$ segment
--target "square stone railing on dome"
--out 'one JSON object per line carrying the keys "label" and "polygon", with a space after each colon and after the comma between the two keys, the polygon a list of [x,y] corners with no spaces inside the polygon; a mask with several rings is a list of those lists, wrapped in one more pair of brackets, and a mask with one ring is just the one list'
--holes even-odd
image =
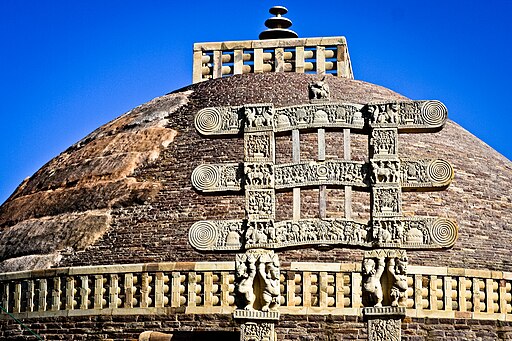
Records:
{"label": "square stone railing on dome", "polygon": [[[234,262],[166,263],[67,268],[0,274],[0,305],[18,318],[32,318],[50,316],[183,314],[232,314],[235,309]],[[409,266],[407,278],[407,316],[461,319],[485,319],[512,321],[512,273],[495,271],[439,267]],[[362,315],[362,280],[360,263],[309,263],[293,262],[281,265],[281,305],[279,309],[281,314],[302,315]],[[1,314],[0,319],[11,319],[7,314]]]}
{"label": "square stone railing on dome", "polygon": [[205,80],[225,77],[238,74],[272,72],[284,72],[330,74],[339,77],[354,79],[345,37],[330,37],[328,38],[307,38],[285,39],[255,40],[223,42],[199,43],[194,44],[193,83],[197,83]]}

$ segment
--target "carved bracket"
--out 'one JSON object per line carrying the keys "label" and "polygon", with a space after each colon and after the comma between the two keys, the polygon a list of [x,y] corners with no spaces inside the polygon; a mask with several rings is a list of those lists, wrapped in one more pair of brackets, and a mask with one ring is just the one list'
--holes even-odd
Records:
{"label": "carved bracket", "polygon": [[407,282],[407,258],[405,250],[374,250],[365,252],[362,266],[363,286],[363,305],[366,307],[372,307],[379,308],[383,306],[399,307],[405,307],[407,297],[406,292],[408,287]]}
{"label": "carved bracket", "polygon": [[[244,312],[235,312],[235,316],[242,318],[253,318],[271,319],[279,317],[277,310],[280,305],[280,277],[278,256],[271,251],[265,250],[251,250],[243,254],[237,254],[235,264],[236,269],[235,280],[235,292],[237,300],[237,307]],[[257,310],[257,314],[251,313]],[[248,316],[246,312],[251,312]]]}

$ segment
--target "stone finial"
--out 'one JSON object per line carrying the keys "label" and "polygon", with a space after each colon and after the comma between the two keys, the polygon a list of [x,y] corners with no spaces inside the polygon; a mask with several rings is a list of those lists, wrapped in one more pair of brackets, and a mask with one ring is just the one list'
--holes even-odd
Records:
{"label": "stone finial", "polygon": [[259,39],[263,40],[270,39],[279,39],[298,38],[297,33],[289,29],[292,25],[292,21],[282,16],[288,12],[287,7],[279,6],[274,6],[268,11],[275,16],[270,18],[265,21],[265,25],[268,29],[260,33]]}

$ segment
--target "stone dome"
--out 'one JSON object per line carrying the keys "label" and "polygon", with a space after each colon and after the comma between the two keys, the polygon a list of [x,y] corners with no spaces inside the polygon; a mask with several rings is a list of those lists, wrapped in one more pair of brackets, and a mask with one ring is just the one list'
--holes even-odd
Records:
{"label": "stone dome", "polygon": [[[231,106],[255,103],[273,103],[276,107],[309,103],[308,84],[321,76],[293,73],[264,73],[232,76],[195,84],[145,103],[101,127],[50,161],[32,176],[23,182],[0,208],[0,250],[1,272],[67,266],[137,263],[232,260],[233,256],[222,253],[196,251],[188,242],[188,230],[195,221],[206,219],[243,219],[244,213],[244,194],[206,195],[195,190],[190,179],[193,169],[203,163],[243,162],[243,137],[205,138],[194,129],[194,115],[202,108],[214,106]],[[434,134],[402,134],[398,140],[401,156],[419,159],[440,158],[449,161],[454,167],[455,179],[445,192],[405,192],[402,198],[404,215],[420,215],[456,218],[459,226],[459,237],[452,249],[443,251],[409,251],[411,263],[418,265],[512,271],[508,241],[512,237],[512,163],[487,145],[452,121],[448,121],[443,130]],[[404,96],[374,84],[341,78],[327,77],[332,100],[361,104],[377,101],[407,100]],[[362,250],[344,248],[322,251],[312,248],[279,252],[281,261],[362,261]],[[364,220],[369,218],[368,193],[355,191],[353,200],[354,218]],[[354,160],[367,161],[367,136],[354,134],[352,142],[352,156]],[[327,216],[336,217],[342,215],[343,200],[341,190],[332,189],[327,206]],[[312,160],[316,152],[316,136],[301,133],[301,159]],[[315,216],[315,189],[304,190],[304,216]],[[289,217],[291,208],[291,192],[277,195],[283,209],[277,212],[277,218]],[[278,136],[276,140],[276,155],[290,155],[291,141],[289,136]],[[330,159],[342,158],[341,152],[330,146],[326,152]],[[342,139],[340,133],[327,131],[327,141]]]}

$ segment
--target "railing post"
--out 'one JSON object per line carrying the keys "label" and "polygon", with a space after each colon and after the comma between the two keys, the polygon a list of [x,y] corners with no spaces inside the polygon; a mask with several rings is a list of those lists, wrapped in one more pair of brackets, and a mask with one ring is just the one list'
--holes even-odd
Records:
{"label": "railing post", "polygon": [[61,286],[61,280],[59,277],[55,277],[53,280],[52,301],[51,311],[56,311],[60,310],[61,304],[61,293],[62,295]]}
{"label": "railing post", "polygon": [[13,312],[16,313],[20,313],[21,311],[21,300],[22,296],[21,291],[21,284],[20,282],[16,282],[15,285],[14,297],[14,301]]}
{"label": "railing post", "polygon": [[89,303],[90,305],[89,296],[91,291],[89,288],[88,275],[83,275],[85,276],[80,276],[81,283],[80,292],[80,308],[81,310],[85,310],[89,309]]}
{"label": "railing post", "polygon": [[38,304],[38,311],[47,311],[47,297],[48,293],[47,284],[47,279],[38,279],[39,283],[39,287]]}
{"label": "railing post", "polygon": [[35,304],[34,305],[35,291],[35,285],[34,280],[27,280],[27,291],[26,295],[27,309],[28,312],[33,312]]}

